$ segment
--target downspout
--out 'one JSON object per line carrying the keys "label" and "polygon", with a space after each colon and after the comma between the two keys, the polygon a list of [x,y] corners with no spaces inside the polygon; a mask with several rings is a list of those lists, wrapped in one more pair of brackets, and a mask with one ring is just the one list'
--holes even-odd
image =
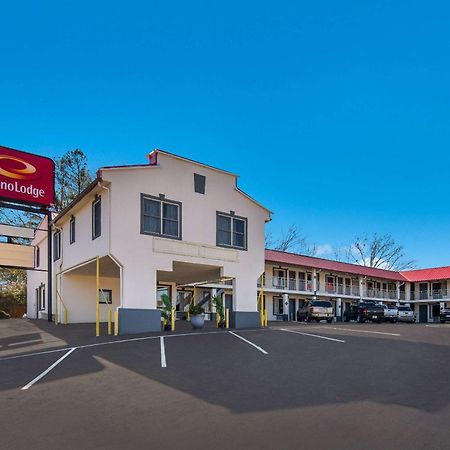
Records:
{"label": "downspout", "polygon": [[120,291],[120,303],[119,307],[123,307],[123,265],[119,261],[113,254],[111,250],[111,211],[111,204],[112,206],[111,197],[111,191],[109,187],[104,186],[99,182],[98,184],[100,187],[108,192],[108,250],[108,254],[119,267],[120,279],[119,277]]}
{"label": "downspout", "polygon": [[[59,272],[55,274],[55,294],[54,298],[55,302],[55,311],[57,311],[59,315],[61,313],[60,312],[56,306],[56,304],[58,301],[58,292],[56,291],[57,285],[56,279],[58,275],[58,274],[61,275],[63,263],[63,257],[64,253],[63,248],[63,230],[62,228],[57,226],[53,223],[53,225],[55,229],[60,231],[60,237],[61,235],[60,244],[60,257]],[[60,290],[62,287],[62,277],[60,276]],[[57,318],[55,314],[55,319],[58,323],[59,322],[59,318]],[[53,257],[52,259],[52,265],[53,263]],[[53,233],[52,235],[52,240],[53,238]]]}

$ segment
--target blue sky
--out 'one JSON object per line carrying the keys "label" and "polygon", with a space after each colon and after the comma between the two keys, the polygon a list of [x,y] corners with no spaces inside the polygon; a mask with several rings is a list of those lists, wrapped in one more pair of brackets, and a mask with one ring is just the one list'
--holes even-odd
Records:
{"label": "blue sky", "polygon": [[240,186],[275,212],[270,228],[275,236],[292,223],[298,224],[310,241],[323,246],[342,246],[361,233],[390,233],[404,246],[408,256],[418,260],[418,267],[450,264],[449,148],[450,132],[450,8],[447,2],[395,1],[318,1],[310,2],[194,2],[52,2],[8,2],[2,6],[2,23],[0,87],[0,144],[52,156],[78,146],[87,153],[93,168],[103,165],[145,162],[145,154],[155,146],[241,174]]}

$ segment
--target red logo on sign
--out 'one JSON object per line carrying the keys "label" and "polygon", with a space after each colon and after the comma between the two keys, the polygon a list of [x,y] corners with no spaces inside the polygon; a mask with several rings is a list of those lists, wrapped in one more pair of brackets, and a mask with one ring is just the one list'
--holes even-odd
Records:
{"label": "red logo on sign", "polygon": [[48,206],[52,204],[54,200],[54,163],[51,159],[0,146],[0,197],[9,200],[21,202]]}

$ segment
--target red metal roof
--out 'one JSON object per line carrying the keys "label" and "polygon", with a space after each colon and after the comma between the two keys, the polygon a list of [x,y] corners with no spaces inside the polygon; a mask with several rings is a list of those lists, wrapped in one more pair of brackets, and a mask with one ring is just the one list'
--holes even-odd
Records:
{"label": "red metal roof", "polygon": [[401,273],[407,281],[413,282],[426,281],[441,280],[450,279],[450,266],[445,266],[447,267],[443,267],[424,269],[406,271],[402,271]]}
{"label": "red metal roof", "polygon": [[301,266],[332,271],[342,272],[351,274],[384,279],[395,281],[405,281],[405,278],[398,272],[389,270],[374,268],[353,264],[320,258],[296,254],[274,250],[265,249],[265,257],[266,261],[274,262],[280,264],[285,264]]}

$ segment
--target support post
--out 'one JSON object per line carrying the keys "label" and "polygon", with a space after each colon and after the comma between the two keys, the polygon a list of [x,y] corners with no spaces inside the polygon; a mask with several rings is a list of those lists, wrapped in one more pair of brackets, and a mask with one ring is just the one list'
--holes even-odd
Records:
{"label": "support post", "polygon": [[96,337],[99,337],[100,333],[100,305],[99,300],[100,302],[99,295],[99,258],[97,255],[96,262]]}
{"label": "support post", "polygon": [[112,313],[110,309],[108,309],[108,335],[111,335],[112,333]]}
{"label": "support post", "polygon": [[175,331],[175,310],[176,309],[172,308],[171,313],[171,331]]}
{"label": "support post", "polygon": [[229,329],[229,308],[226,308],[225,313],[225,321],[226,329]]}
{"label": "support post", "polygon": [[55,280],[55,315],[54,320],[55,324],[58,324],[59,320],[58,313],[58,278],[56,273]]}
{"label": "support post", "polygon": [[47,307],[48,323],[53,321],[52,313],[53,313],[53,277],[52,250],[52,225],[51,223],[52,219],[51,212],[47,210],[47,247],[48,251],[47,260],[47,270],[48,274],[47,281]]}

